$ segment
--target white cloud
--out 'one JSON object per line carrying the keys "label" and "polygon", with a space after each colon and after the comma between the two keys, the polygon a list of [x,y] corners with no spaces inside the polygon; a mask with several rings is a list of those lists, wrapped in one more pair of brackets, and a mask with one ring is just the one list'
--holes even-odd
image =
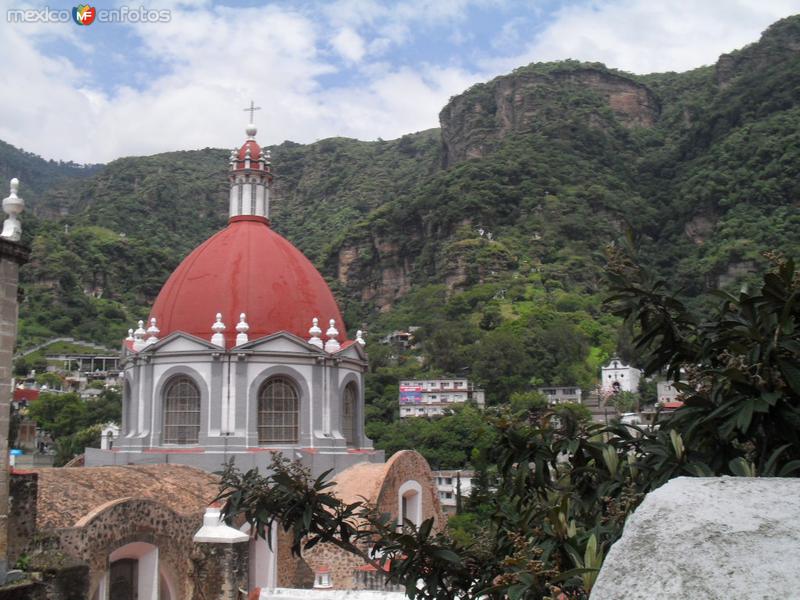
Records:
{"label": "white cloud", "polygon": [[345,59],[350,62],[360,62],[365,53],[365,43],[361,36],[352,29],[347,27],[340,30],[331,40],[331,44],[335,51]]}
{"label": "white cloud", "polygon": [[715,62],[718,56],[757,40],[761,32],[774,21],[800,10],[800,2],[796,0],[771,0],[767,2],[752,0],[716,0],[712,2],[691,0],[654,1],[650,0],[614,0],[563,7],[546,30],[521,51],[505,58],[487,60],[482,64],[486,69],[501,72],[532,62],[559,60],[567,58],[603,62],[608,66],[637,73],[686,70]]}
{"label": "white cloud", "polygon": [[[768,24],[800,7],[797,0],[775,0],[758,4],[737,0],[700,4],[684,0],[656,3],[645,0],[615,0],[602,4],[567,6],[557,12],[542,32],[526,46],[525,26],[509,18],[507,46],[501,40],[486,52],[507,52],[507,56],[487,56],[482,62],[466,68],[451,57],[431,57],[428,62],[407,67],[394,60],[394,48],[430,31],[446,36],[449,30],[471,35],[465,16],[470,0],[407,0],[393,5],[367,0],[344,0],[312,13],[273,5],[250,8],[227,8],[208,2],[173,1],[171,23],[131,26],[141,45],[135,56],[123,56],[125,48],[109,53],[108,60],[125,68],[138,62],[159,64],[158,74],[142,81],[131,78],[127,86],[112,90],[99,87],[80,66],[44,50],[43,42],[58,38],[88,53],[98,51],[71,27],[4,25],[3,46],[6,68],[0,71],[0,139],[48,157],[81,161],[108,161],[121,156],[210,146],[232,147],[241,143],[246,116],[241,111],[253,98],[263,109],[256,116],[261,142],[276,143],[288,138],[303,143],[334,135],[386,139],[438,125],[438,113],[450,97],[473,84],[534,60],[580,58],[638,72],[685,69],[714,61],[717,55],[753,41]],[[474,45],[464,44],[454,51],[463,60],[480,52]],[[500,0],[476,0],[494,5]]]}

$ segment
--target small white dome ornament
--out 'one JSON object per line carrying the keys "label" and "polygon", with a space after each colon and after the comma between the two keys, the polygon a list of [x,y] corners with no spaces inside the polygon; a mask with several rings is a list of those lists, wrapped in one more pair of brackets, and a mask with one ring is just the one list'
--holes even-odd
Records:
{"label": "small white dome ornament", "polygon": [[131,328],[129,328],[128,331],[128,335],[125,339],[125,341],[134,341],[134,338],[133,334],[134,330]]}
{"label": "small white dome ornament", "polygon": [[248,342],[249,341],[248,334],[249,329],[249,325],[246,321],[246,314],[241,312],[239,322],[236,326],[237,335],[236,338],[236,346],[239,346]]}
{"label": "small white dome ornament", "polygon": [[146,332],[148,336],[146,340],[146,345],[148,346],[154,344],[158,341],[158,337],[160,330],[156,324],[156,318],[152,317],[150,320],[150,325]]}
{"label": "small white dome ornament", "polygon": [[[246,130],[246,135],[250,138],[255,138],[255,137],[257,133],[257,129],[254,123],[250,122],[247,126],[245,132]],[[248,110],[250,109],[245,109]]]}
{"label": "small white dome ornament", "polygon": [[10,180],[10,195],[4,199],[2,204],[4,212],[8,214],[8,218],[4,221],[2,231],[0,237],[13,241],[19,241],[21,237],[21,223],[17,217],[24,209],[24,200],[17,196],[19,181],[16,177]]}
{"label": "small white dome ornament", "polygon": [[366,342],[363,337],[363,333],[362,330],[357,330],[356,335],[356,342],[359,343],[362,347],[366,347]]}
{"label": "small white dome ornament", "polygon": [[213,344],[223,348],[225,347],[225,341],[223,333],[226,329],[226,327],[222,321],[222,317],[221,313],[217,313],[215,323],[213,323],[211,328],[213,333],[210,341]]}
{"label": "small white dome ornament", "polygon": [[134,342],[133,343],[133,350],[138,352],[145,348],[146,344],[144,338],[146,332],[143,326],[145,321],[139,320],[137,329],[133,333]]}
{"label": "small white dome ornament", "polygon": [[323,343],[321,337],[322,331],[318,325],[319,320],[316,316],[312,320],[312,327],[308,331],[309,335],[311,336],[307,342],[323,350]]}
{"label": "small white dome ornament", "polygon": [[335,327],[335,320],[330,318],[329,324],[330,326],[326,332],[327,340],[325,344],[324,348],[326,352],[333,353],[339,351],[341,347],[337,339],[339,332]]}

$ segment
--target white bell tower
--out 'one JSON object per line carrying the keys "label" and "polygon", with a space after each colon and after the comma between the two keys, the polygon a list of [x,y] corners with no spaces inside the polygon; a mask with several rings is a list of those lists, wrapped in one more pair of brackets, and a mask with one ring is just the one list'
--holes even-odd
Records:
{"label": "white bell tower", "polygon": [[229,217],[248,216],[257,216],[269,220],[270,188],[273,180],[269,150],[262,149],[255,140],[257,129],[254,123],[254,112],[261,109],[251,101],[251,107],[243,110],[250,112],[250,122],[246,129],[247,139],[240,149],[231,151],[229,175],[230,186],[229,207]]}

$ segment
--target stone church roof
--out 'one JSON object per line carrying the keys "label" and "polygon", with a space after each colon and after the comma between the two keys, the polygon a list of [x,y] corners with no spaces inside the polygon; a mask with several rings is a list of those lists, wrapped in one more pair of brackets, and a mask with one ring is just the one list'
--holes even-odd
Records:
{"label": "stone church roof", "polygon": [[105,503],[122,498],[144,498],[158,501],[181,515],[201,514],[218,493],[219,477],[196,468],[182,465],[149,465],[69,468],[38,468],[33,470],[38,476],[37,511],[36,525],[38,529],[66,528],[72,526],[83,517]]}

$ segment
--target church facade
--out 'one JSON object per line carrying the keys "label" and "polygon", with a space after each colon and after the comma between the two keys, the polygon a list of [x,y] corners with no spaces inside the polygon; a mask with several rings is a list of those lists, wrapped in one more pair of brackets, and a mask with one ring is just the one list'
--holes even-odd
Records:
{"label": "church facade", "polygon": [[195,249],[176,269],[158,295],[148,319],[130,332],[123,349],[124,390],[121,431],[111,450],[86,449],[86,466],[170,463],[186,464],[214,472],[232,457],[240,468],[266,467],[276,450],[306,465],[315,475],[332,468],[337,472],[363,461],[383,462],[383,453],[375,450],[364,432],[364,374],[368,366],[361,332],[349,340],[337,303],[322,276],[301,252],[270,228],[269,211],[272,176],[269,153],[255,142],[256,127],[249,125],[245,143],[230,155],[229,225]]}

